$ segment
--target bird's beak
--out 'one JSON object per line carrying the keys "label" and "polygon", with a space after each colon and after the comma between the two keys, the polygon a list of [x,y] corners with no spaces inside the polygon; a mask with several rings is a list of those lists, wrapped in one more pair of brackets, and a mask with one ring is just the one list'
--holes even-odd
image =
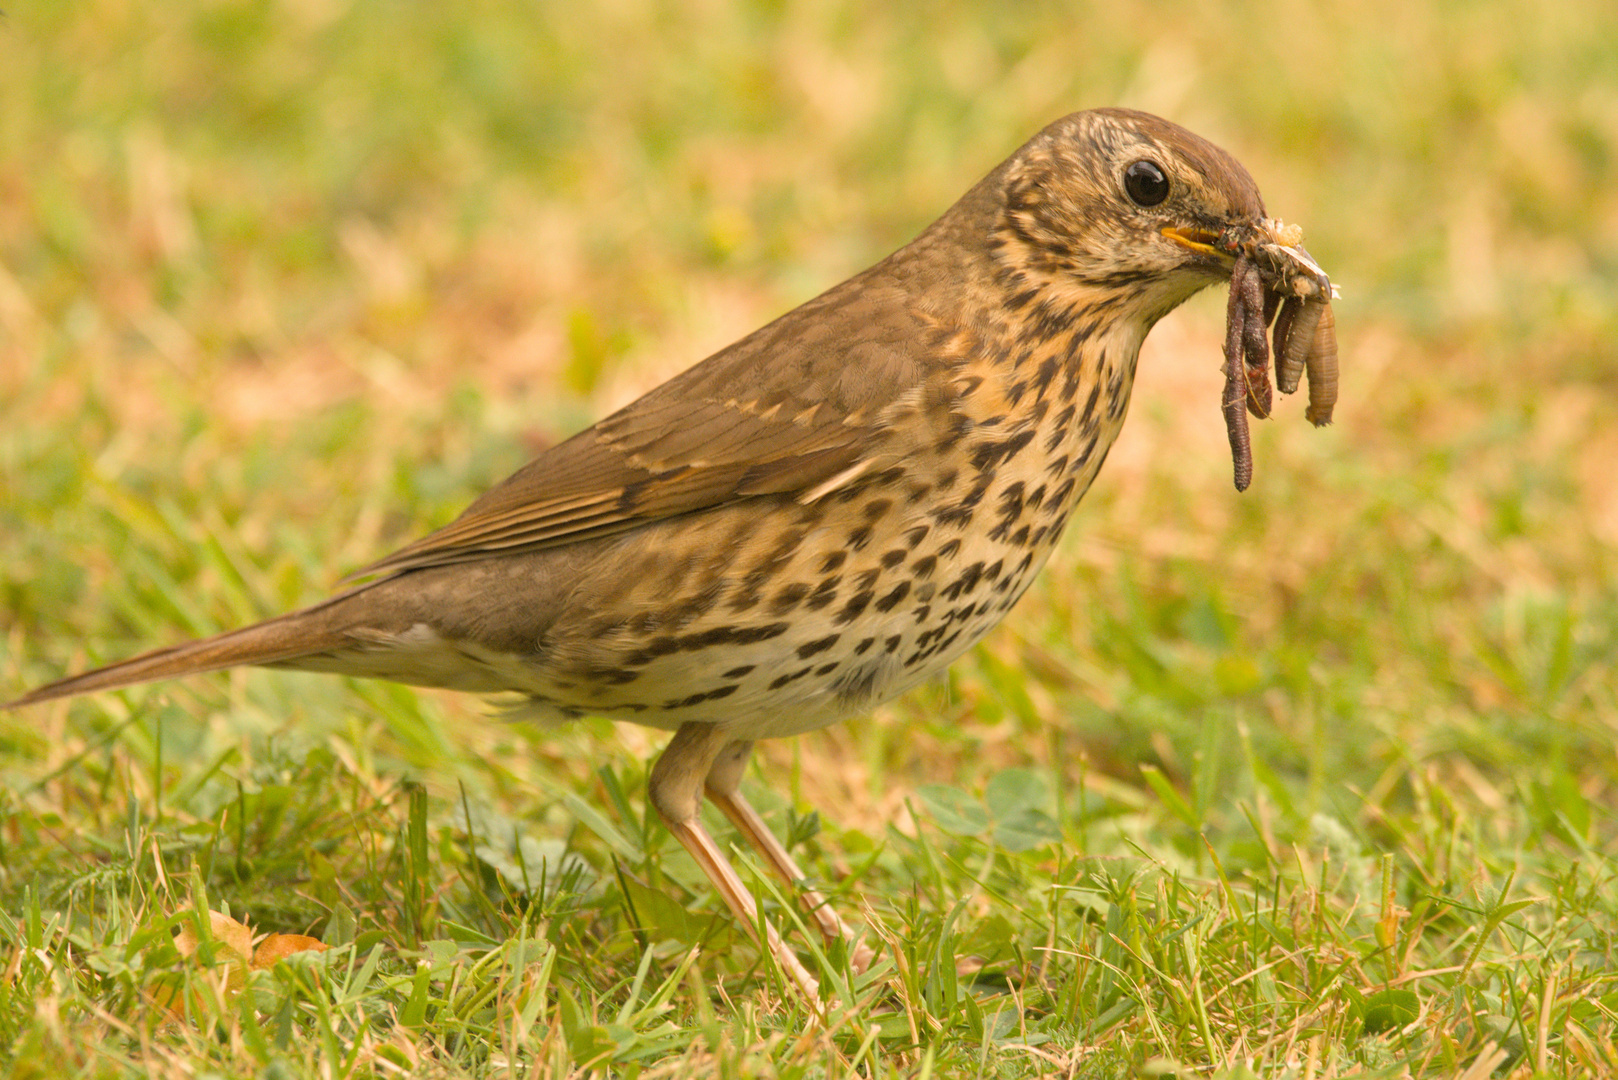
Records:
{"label": "bird's beak", "polygon": [[1239,244],[1234,244],[1229,230],[1217,232],[1197,228],[1165,227],[1161,231],[1163,235],[1194,252],[1229,262],[1233,262],[1239,250]]}
{"label": "bird's beak", "polygon": [[1191,227],[1163,227],[1162,234],[1197,255],[1214,260],[1228,271],[1242,253],[1258,262],[1266,282],[1284,293],[1302,298],[1336,298],[1337,291],[1325,273],[1301,245],[1301,230],[1271,219],[1250,224],[1238,223],[1217,231]]}

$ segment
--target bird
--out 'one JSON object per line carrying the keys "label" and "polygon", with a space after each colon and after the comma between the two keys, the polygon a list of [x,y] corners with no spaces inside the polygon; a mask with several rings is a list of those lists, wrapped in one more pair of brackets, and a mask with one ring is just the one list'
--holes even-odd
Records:
{"label": "bird", "polygon": [[1067,115],[1040,130],[908,244],[544,452],[476,500],[454,521],[349,576],[331,598],[263,622],[155,651],[46,684],[5,703],[6,708],[242,665],[326,672],[479,693],[516,693],[527,716],[557,724],[591,714],[673,732],[648,775],[648,800],[733,913],[801,991],[816,1001],[818,982],[770,924],[699,815],[706,796],[798,896],[828,941],[847,940],[861,965],[871,958],[739,789],[754,743],[816,730],[880,704],[937,675],[1004,618],[1045,563],[1123,426],[1142,342],[1159,319],[1204,287],[1230,282],[1238,239],[1261,230],[1266,211],[1254,179],[1232,155],[1176,124],[1144,112],[1106,107]]}

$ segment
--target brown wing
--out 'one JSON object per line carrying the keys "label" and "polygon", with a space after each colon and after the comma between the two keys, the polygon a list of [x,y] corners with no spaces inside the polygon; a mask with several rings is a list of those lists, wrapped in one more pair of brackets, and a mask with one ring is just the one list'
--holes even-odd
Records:
{"label": "brown wing", "polygon": [[923,379],[926,320],[897,281],[883,278],[884,263],[800,307],[665,383],[610,417],[546,452],[481,497],[452,523],[352,575],[358,578],[545,548],[623,531],[641,524],[763,494],[806,493],[853,469],[883,443],[884,412]]}

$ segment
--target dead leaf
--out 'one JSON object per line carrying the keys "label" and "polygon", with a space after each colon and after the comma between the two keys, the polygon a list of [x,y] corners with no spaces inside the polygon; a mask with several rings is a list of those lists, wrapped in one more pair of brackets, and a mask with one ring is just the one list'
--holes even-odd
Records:
{"label": "dead leaf", "polygon": [[306,935],[272,933],[266,936],[254,952],[251,965],[253,970],[264,970],[290,955],[306,951],[325,952],[330,947],[316,939]]}
{"label": "dead leaf", "polygon": [[[244,988],[249,971],[265,970],[286,957],[301,952],[325,952],[329,947],[313,937],[293,934],[267,934],[254,950],[252,928],[221,913],[209,911],[209,931],[214,943],[214,966],[229,965],[224,993],[232,995]],[[176,986],[162,985],[153,993],[154,1001],[176,1019],[182,1019],[188,1010]],[[185,958],[196,959],[200,944],[193,921],[189,919],[182,923],[174,939],[175,948]],[[192,1012],[203,1005],[202,995],[194,991],[189,1005]]]}

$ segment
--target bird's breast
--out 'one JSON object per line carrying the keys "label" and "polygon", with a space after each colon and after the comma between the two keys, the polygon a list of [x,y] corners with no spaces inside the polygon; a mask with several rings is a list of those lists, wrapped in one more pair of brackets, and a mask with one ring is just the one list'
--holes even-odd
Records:
{"label": "bird's breast", "polygon": [[1079,341],[1057,335],[1020,350],[1004,364],[1004,350],[979,352],[953,370],[949,391],[895,426],[891,463],[807,504],[785,495],[753,499],[648,526],[623,538],[605,552],[599,573],[586,572],[531,662],[542,688],[529,694],[562,714],[593,713],[665,728],[700,719],[734,727],[739,738],[775,737],[817,728],[873,706],[935,675],[994,627],[1022,595],[1052,550],[1073,508],[1093,480],[1124,419],[1138,344],[1091,335]]}

